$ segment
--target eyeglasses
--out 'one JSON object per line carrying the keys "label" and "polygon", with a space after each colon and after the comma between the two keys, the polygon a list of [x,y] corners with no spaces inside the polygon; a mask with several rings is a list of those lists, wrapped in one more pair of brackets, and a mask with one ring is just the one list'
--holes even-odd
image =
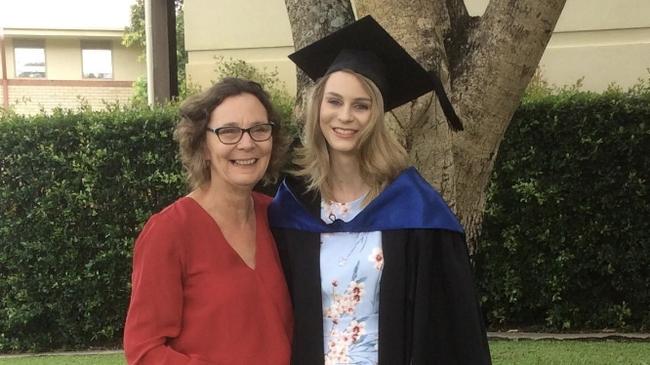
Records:
{"label": "eyeglasses", "polygon": [[216,134],[221,143],[229,145],[238,143],[242,139],[244,132],[248,133],[252,140],[258,142],[262,142],[268,140],[272,137],[272,131],[275,123],[270,122],[268,123],[256,125],[249,128],[241,128],[234,126],[230,126],[215,128],[206,127],[206,129]]}

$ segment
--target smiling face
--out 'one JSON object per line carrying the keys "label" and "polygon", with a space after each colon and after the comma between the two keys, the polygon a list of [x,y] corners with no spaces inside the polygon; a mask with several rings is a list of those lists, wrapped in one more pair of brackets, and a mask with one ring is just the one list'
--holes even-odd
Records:
{"label": "smiling face", "polygon": [[[207,131],[206,142],[205,159],[210,161],[210,178],[213,185],[252,189],[263,177],[270,160],[272,148],[272,139],[261,142],[254,142],[248,133],[244,133],[239,143],[229,145],[223,144],[213,132]],[[260,124],[269,123],[266,110],[261,102],[253,94],[243,93],[225,99],[221,104],[214,109],[210,116],[208,128],[217,128],[231,126],[242,128],[248,128]]]}
{"label": "smiling face", "polygon": [[327,143],[330,154],[341,154],[354,155],[358,154],[361,132],[368,126],[372,112],[372,98],[360,80],[353,74],[342,71],[336,71],[329,76],[324,88],[324,92],[320,107],[320,115],[319,122],[322,133]]}

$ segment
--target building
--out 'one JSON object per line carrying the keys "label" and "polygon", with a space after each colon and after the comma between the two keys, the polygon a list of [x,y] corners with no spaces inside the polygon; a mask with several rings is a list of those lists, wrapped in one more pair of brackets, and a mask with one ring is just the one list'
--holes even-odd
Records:
{"label": "building", "polygon": [[[543,79],[556,86],[573,85],[580,79],[584,90],[603,91],[611,82],[623,87],[628,87],[636,83],[639,78],[648,78],[650,62],[650,0],[568,0],[540,64]],[[187,73],[194,83],[204,86],[216,78],[214,71],[217,57],[242,59],[258,67],[277,70],[291,93],[296,90],[295,69],[286,56],[293,51],[291,29],[283,0],[248,0],[244,2],[233,0],[184,0],[186,49],[188,53]],[[471,15],[481,15],[488,4],[488,0],[464,0]]]}
{"label": "building", "polygon": [[635,85],[642,78],[647,80],[650,76],[650,0],[567,0],[552,37],[540,62],[543,79],[558,86],[575,84],[580,79],[584,90],[603,91],[612,83],[625,88]]}
{"label": "building", "polygon": [[[11,0],[3,3],[6,17],[0,24],[2,59],[0,97],[2,107],[8,107],[19,113],[32,114],[42,110],[49,111],[56,107],[77,108],[83,103],[90,105],[93,109],[102,109],[105,104],[117,101],[126,102],[133,95],[133,82],[146,73],[145,61],[141,59],[142,49],[126,48],[121,44],[124,27],[128,24],[130,4],[118,1],[113,2],[113,7],[121,6],[123,15],[120,21],[108,23],[97,20],[98,15],[108,15],[105,9],[98,2],[87,1],[84,9],[81,3],[76,4],[78,13],[69,14],[69,18],[54,16],[53,11],[75,12],[66,8],[65,4],[76,5],[69,0],[58,2],[43,2],[34,9],[26,9],[30,0]],[[17,14],[29,10],[28,22],[20,23],[11,19],[18,19]],[[31,0],[33,7],[38,0]]]}
{"label": "building", "polygon": [[208,86],[218,77],[215,72],[217,60],[221,58],[226,59],[241,59],[261,69],[278,70],[281,80],[285,82],[288,90],[293,94],[296,88],[295,68],[286,56],[294,51],[292,35],[284,0],[248,0],[244,1],[228,0],[184,0],[185,48],[188,54],[188,62],[186,66],[186,72],[192,83],[202,87]]}

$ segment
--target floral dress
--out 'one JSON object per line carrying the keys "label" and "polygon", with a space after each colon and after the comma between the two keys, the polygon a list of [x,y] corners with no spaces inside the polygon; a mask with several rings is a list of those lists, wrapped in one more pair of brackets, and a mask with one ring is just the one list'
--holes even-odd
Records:
{"label": "floral dress", "polygon": [[[350,233],[346,232],[321,234],[320,270],[323,305],[324,349],[326,365],[341,364],[353,364],[374,365],[378,364],[378,336],[379,286],[383,265],[383,256],[380,231],[374,232]],[[347,222],[353,219],[363,208],[362,203],[364,196],[354,201],[346,203],[328,202],[321,202],[321,219],[329,223],[339,219]]]}

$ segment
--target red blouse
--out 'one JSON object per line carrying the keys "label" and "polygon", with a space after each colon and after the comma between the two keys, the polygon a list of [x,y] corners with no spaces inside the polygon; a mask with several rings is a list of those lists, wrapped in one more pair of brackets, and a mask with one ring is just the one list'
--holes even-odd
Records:
{"label": "red blouse", "polygon": [[150,218],[137,240],[134,249],[131,300],[124,331],[124,349],[128,364],[136,365],[234,365],[267,364],[280,365],[289,363],[292,328],[291,304],[279,261],[277,250],[267,223],[267,208],[271,198],[253,192],[256,215],[256,267],[252,270],[225,240],[218,226],[209,214],[193,199],[185,196]]}

